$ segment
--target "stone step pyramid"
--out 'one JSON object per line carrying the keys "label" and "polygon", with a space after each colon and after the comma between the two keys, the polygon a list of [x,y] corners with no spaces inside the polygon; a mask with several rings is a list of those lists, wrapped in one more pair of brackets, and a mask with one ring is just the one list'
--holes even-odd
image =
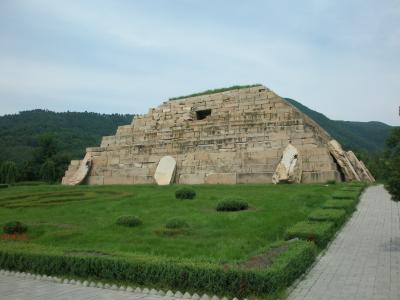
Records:
{"label": "stone step pyramid", "polygon": [[[345,152],[337,141],[333,140],[319,125],[265,86],[259,85],[249,87],[167,101],[156,108],[151,108],[147,114],[135,118],[130,125],[119,126],[115,135],[103,137],[100,147],[87,148],[84,164],[91,163],[83,180],[76,180],[82,177],[82,162],[73,161],[62,181],[66,184],[151,184],[155,183],[206,184],[276,183],[285,182],[309,183],[318,182],[364,180],[370,182],[374,180],[364,164],[357,159],[353,153]],[[172,163],[164,164],[156,171],[161,159],[167,155]]]}

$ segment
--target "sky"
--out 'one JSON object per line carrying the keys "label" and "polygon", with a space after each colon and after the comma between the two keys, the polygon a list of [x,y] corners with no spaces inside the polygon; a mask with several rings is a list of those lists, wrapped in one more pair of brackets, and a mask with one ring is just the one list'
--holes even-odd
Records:
{"label": "sky", "polygon": [[400,0],[305,0],[301,1],[171,0],[133,1],[71,0],[0,0],[0,115],[38,108],[60,111],[92,111],[104,113],[146,113],[150,107],[156,107],[168,98],[231,85],[261,83],[283,97],[292,98],[332,119],[358,121],[378,121],[400,126]]}

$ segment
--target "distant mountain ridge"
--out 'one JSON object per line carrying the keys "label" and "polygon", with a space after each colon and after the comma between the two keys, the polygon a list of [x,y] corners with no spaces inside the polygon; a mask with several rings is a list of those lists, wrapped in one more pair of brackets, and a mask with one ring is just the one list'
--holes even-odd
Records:
{"label": "distant mountain ridge", "polygon": [[365,122],[346,121],[336,120],[331,120],[323,114],[313,110],[290,98],[283,98],[287,101],[316,122],[335,139],[339,141],[346,150],[367,151],[370,153],[374,153],[382,151],[384,147],[385,141],[389,135],[392,128],[393,127],[384,123],[375,121]]}

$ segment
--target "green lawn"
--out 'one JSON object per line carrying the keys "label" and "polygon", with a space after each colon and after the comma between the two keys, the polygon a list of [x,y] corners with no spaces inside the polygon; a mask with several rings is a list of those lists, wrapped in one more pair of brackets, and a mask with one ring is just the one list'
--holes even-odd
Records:
{"label": "green lawn", "polygon": [[[121,255],[147,255],[172,258],[184,258],[196,261],[209,261],[215,263],[231,263],[246,259],[261,252],[272,243],[283,239],[285,230],[296,223],[307,219],[308,214],[314,209],[319,207],[344,185],[340,184],[331,185],[311,184],[309,185],[204,185],[194,186],[198,196],[193,200],[177,200],[173,194],[180,186],[80,186],[76,187],[50,186],[12,187],[0,190],[0,224],[14,220],[22,221],[29,226],[28,242],[20,242],[0,241],[0,248],[27,249],[37,247],[66,254],[81,253],[116,256]],[[250,207],[248,211],[232,212],[216,212],[215,208],[219,200],[229,196],[239,196],[248,201]],[[174,236],[163,236],[158,233],[169,219],[175,217],[184,218],[190,227],[185,233]],[[144,223],[137,227],[123,227],[115,224],[116,219],[122,215],[137,215]]]}

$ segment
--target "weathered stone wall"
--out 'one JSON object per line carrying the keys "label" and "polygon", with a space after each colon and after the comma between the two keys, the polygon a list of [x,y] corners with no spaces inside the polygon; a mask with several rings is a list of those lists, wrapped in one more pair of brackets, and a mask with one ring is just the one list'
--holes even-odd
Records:
{"label": "weathered stone wall", "polygon": [[[168,154],[177,161],[175,182],[192,184],[199,183],[271,183],[274,172],[289,141],[298,149],[302,164],[302,175],[301,182],[325,182],[329,180],[341,180],[337,165],[330,154],[327,145],[331,138],[322,128],[270,90],[262,86],[258,86],[208,95],[199,96],[165,102],[157,108],[151,108],[146,115],[135,118],[131,124],[119,127],[115,136],[104,136],[100,147],[88,148],[87,152],[92,156],[92,167],[87,180],[87,184],[131,184],[154,183],[153,175],[160,159]],[[202,120],[197,119],[198,112],[211,110],[211,114]]]}

